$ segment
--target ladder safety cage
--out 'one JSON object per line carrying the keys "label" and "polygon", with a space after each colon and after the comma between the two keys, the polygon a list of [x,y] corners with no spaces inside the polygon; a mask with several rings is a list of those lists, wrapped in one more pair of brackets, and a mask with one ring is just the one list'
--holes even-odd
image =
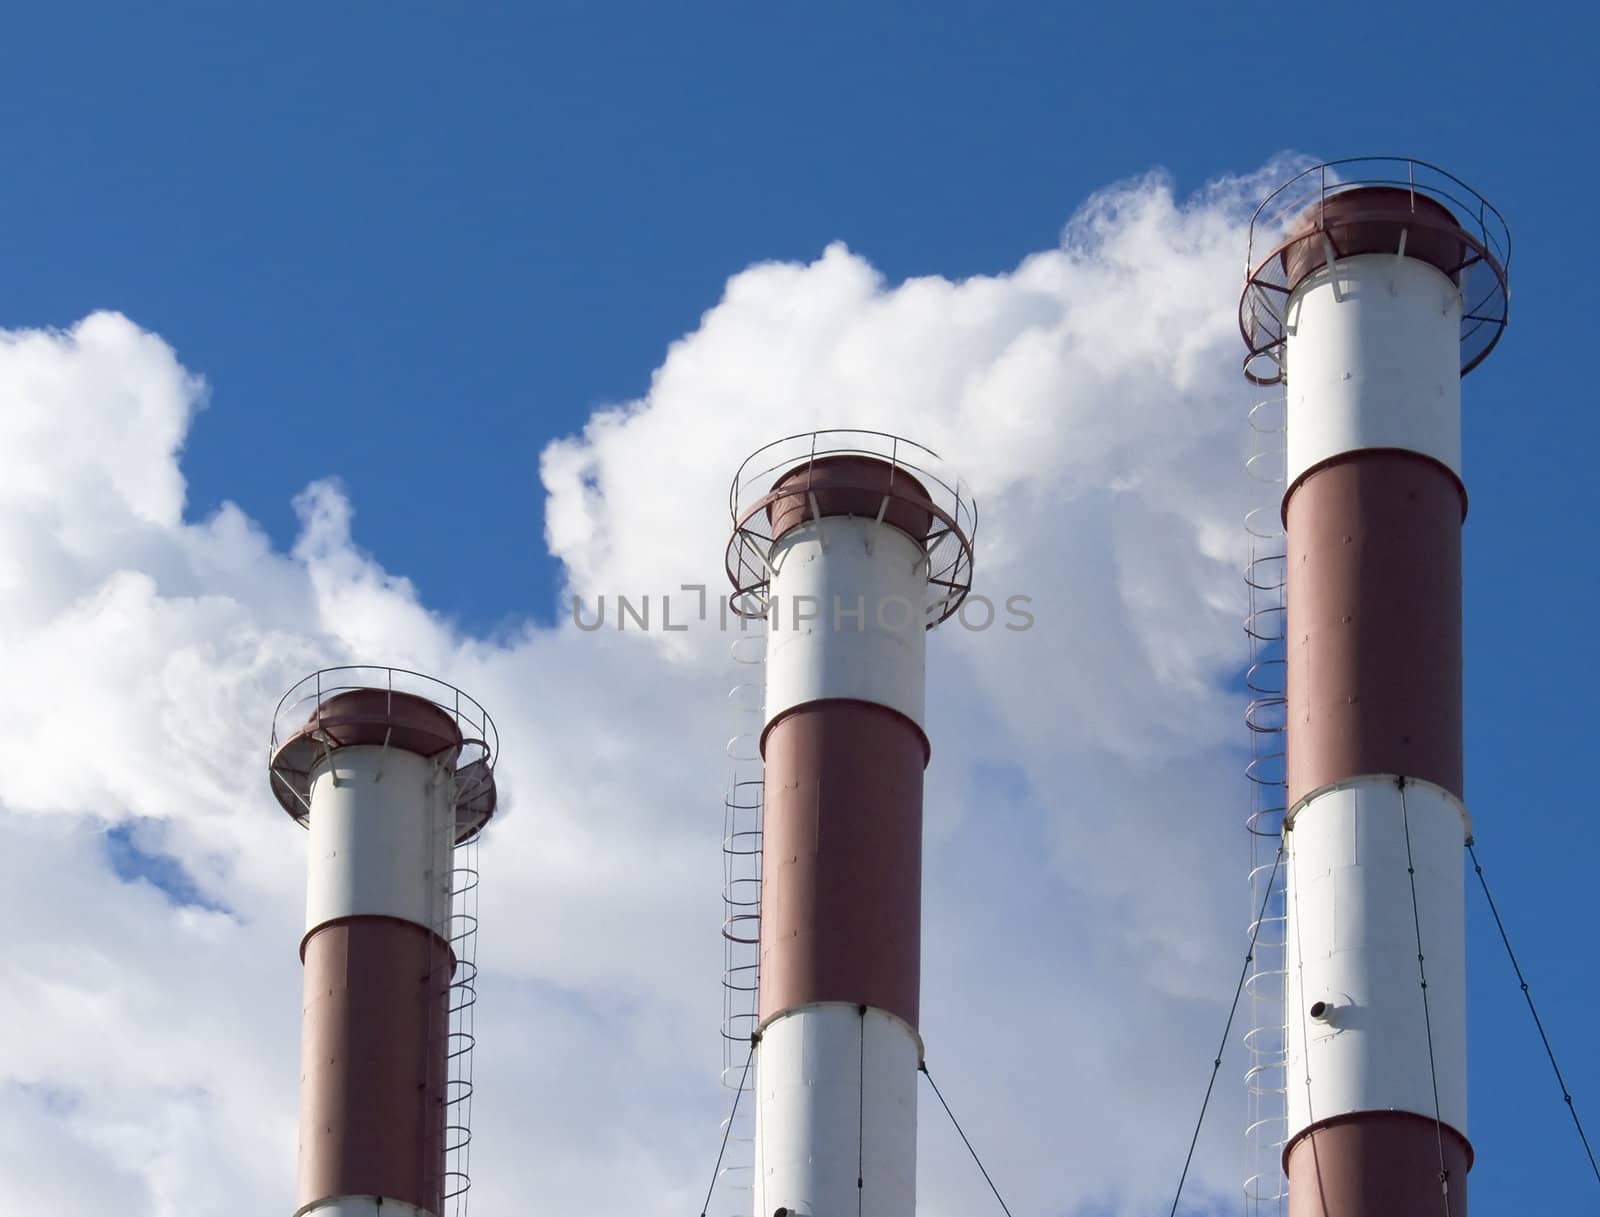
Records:
{"label": "ladder safety cage", "polygon": [[[736,675],[727,697],[734,728],[725,747],[730,772],[723,802],[723,902],[721,930],[724,957],[720,1079],[723,1086],[744,1095],[754,1090],[755,1079],[746,1067],[759,1018],[759,961],[764,767],[759,749],[763,724],[766,627],[764,620],[740,618],[740,632],[729,648]],[[731,1114],[720,1125],[727,1147],[715,1181],[735,1206],[729,1217],[748,1217],[753,1198],[754,1158],[754,1103],[736,1101]]]}
{"label": "ladder safety cage", "polygon": [[1280,1158],[1287,1136],[1287,1030],[1286,1019],[1287,941],[1286,868],[1276,865],[1286,807],[1286,541],[1280,515],[1286,468],[1286,399],[1282,393],[1257,403],[1248,413],[1250,446],[1244,467],[1256,490],[1246,516],[1247,558],[1244,573],[1248,603],[1244,626],[1249,656],[1244,679],[1249,700],[1244,715],[1251,752],[1245,771],[1251,798],[1246,824],[1249,847],[1249,922],[1245,935],[1255,943],[1245,982],[1250,1017],[1244,1034],[1248,1175],[1244,1184],[1246,1217],[1282,1217],[1287,1201],[1287,1183]]}

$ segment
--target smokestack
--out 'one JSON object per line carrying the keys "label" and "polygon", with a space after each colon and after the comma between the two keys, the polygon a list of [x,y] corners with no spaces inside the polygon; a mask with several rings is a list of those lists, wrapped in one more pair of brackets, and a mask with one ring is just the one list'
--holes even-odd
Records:
{"label": "smokestack", "polygon": [[272,791],[286,811],[309,832],[306,930],[299,947],[304,969],[297,1217],[443,1217],[446,1201],[463,1193],[468,1180],[446,1156],[464,1145],[465,1054],[472,1040],[451,1022],[470,1001],[473,963],[465,957],[475,925],[458,925],[452,909],[471,872],[455,867],[455,848],[474,838],[495,811],[494,727],[479,705],[449,685],[393,668],[349,668],[319,671],[290,690],[275,713],[270,769]]}
{"label": "smokestack", "polygon": [[1286,1076],[1288,1119],[1283,1157],[1291,1217],[1388,1217],[1423,1213],[1464,1217],[1473,1149],[1468,1141],[1462,848],[1473,830],[1463,799],[1461,529],[1468,499],[1461,473],[1460,380],[1496,343],[1505,323],[1508,238],[1497,212],[1461,182],[1420,162],[1361,160],[1318,166],[1280,190],[1257,213],[1241,317],[1251,380],[1286,383],[1286,801]]}
{"label": "smokestack", "polygon": [[754,1215],[912,1217],[915,1208],[917,1075],[922,1061],[919,1016],[922,784],[930,749],[924,726],[926,630],[956,611],[970,586],[975,511],[963,488],[938,476],[934,454],[904,440],[864,432],[818,432],[763,449],[747,461],[735,483],[729,565],[736,609],[767,617],[768,642],[762,753],[764,764]]}

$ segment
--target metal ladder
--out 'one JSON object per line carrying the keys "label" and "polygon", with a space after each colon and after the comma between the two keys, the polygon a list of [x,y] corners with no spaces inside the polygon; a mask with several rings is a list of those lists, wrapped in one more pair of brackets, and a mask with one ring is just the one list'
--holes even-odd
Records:
{"label": "metal ladder", "polygon": [[[476,1003],[478,910],[477,833],[458,845],[456,775],[443,769],[439,777],[452,785],[447,814],[438,816],[435,858],[447,859],[447,871],[434,886],[432,929],[441,941],[448,943],[455,967],[446,974],[431,968],[427,983],[431,994],[443,992],[445,999],[446,1074],[439,1118],[443,1141],[443,1161],[436,1191],[441,1201],[437,1217],[466,1217],[470,1186],[471,1111],[473,1090],[474,1008]],[[428,1045],[433,1045],[438,1003],[430,999]]]}
{"label": "metal ladder", "polygon": [[456,972],[448,987],[447,1069],[445,1087],[445,1165],[441,1217],[465,1217],[470,1186],[471,1113],[473,1092],[473,1062],[477,969],[475,958],[478,929],[478,839],[476,835],[454,849],[449,899],[452,912],[448,938],[456,958]]}
{"label": "metal ladder", "polygon": [[1251,443],[1245,469],[1261,490],[1245,518],[1249,549],[1245,575],[1249,603],[1245,623],[1250,658],[1245,680],[1250,701],[1244,714],[1252,752],[1246,770],[1252,800],[1246,823],[1250,848],[1248,934],[1255,937],[1253,960],[1245,982],[1250,1019],[1245,1033],[1248,1169],[1244,1187],[1246,1217],[1271,1217],[1285,1213],[1287,1186],[1280,1159],[1287,1134],[1286,911],[1286,867],[1276,865],[1286,807],[1286,541],[1280,516],[1286,464],[1285,431],[1286,397],[1281,394],[1257,403],[1249,413]]}
{"label": "metal ladder", "polygon": [[721,1082],[727,1089],[742,1092],[736,1115],[724,1118],[721,1129],[728,1137],[728,1150],[717,1180],[726,1195],[739,1201],[731,1217],[750,1217],[753,1201],[755,1118],[753,1104],[744,1099],[755,1087],[754,1071],[745,1070],[758,1020],[762,823],[764,771],[760,750],[760,735],[764,720],[764,675],[767,638],[765,620],[741,618],[741,633],[729,648],[738,674],[727,696],[735,728],[725,747],[731,770],[725,795],[722,846],[724,876],[722,932],[724,951]]}

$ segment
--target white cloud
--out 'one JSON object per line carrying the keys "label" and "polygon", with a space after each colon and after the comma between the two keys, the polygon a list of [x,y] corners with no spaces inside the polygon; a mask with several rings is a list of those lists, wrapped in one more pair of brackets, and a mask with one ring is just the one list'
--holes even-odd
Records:
{"label": "white cloud", "polygon": [[[267,794],[265,728],[279,693],[318,664],[361,661],[421,668],[463,686],[500,724],[506,815],[485,840],[475,1211],[697,1211],[718,1135],[719,900],[726,635],[582,633],[566,621],[498,642],[462,636],[356,545],[351,503],[329,482],[299,496],[300,540],[283,554],[235,507],[186,523],[178,455],[205,388],[161,341],[116,314],[94,314],[69,331],[0,334],[0,662],[10,678],[0,702],[0,893],[26,943],[0,965],[4,1158],[34,1211],[155,1216],[286,1213],[292,1191],[303,842]],[[780,434],[840,424],[902,433],[951,456],[980,496],[979,591],[1033,596],[1032,631],[942,629],[932,640],[925,1010],[930,1063],[1017,1211],[1066,1214],[1091,1201],[1127,1214],[1165,1208],[1232,979],[1244,903],[1238,698],[1223,687],[1242,659],[1239,574],[1244,393],[1232,314],[1247,205],[1264,191],[1260,177],[1219,182],[1185,202],[1159,177],[1117,185],[1084,206],[1055,248],[995,276],[887,284],[865,258],[834,245],[812,263],[751,266],[662,361],[646,398],[602,413],[543,453],[549,542],[575,593],[663,596],[690,582],[720,590],[727,481],[745,453]],[[218,912],[176,907],[151,885],[116,878],[97,833],[133,819],[143,848],[177,857]],[[971,1212],[986,1193],[933,1106],[923,1107],[925,1214]],[[1242,1173],[1235,1057],[1194,1186],[1229,1193]]]}

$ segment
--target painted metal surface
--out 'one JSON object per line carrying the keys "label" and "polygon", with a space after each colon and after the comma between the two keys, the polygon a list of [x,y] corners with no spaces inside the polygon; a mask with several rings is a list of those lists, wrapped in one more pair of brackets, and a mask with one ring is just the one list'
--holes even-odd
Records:
{"label": "painted metal surface", "polygon": [[[1334,1117],[1369,1111],[1403,1111],[1433,1120],[1436,1075],[1439,1117],[1464,1138],[1467,1122],[1463,845],[1468,833],[1463,806],[1448,791],[1427,782],[1408,781],[1403,794],[1393,776],[1355,778],[1317,792],[1291,810],[1288,831],[1288,1079],[1290,1145],[1309,1126]],[[1426,968],[1428,1009],[1425,1020],[1417,950],[1418,926]],[[1415,915],[1406,838],[1407,826],[1415,875]]]}
{"label": "painted metal surface", "polygon": [[448,771],[424,757],[392,747],[360,745],[338,749],[312,768],[306,924],[308,933],[327,921],[361,915],[385,916],[433,929],[449,903],[454,780]]}
{"label": "painted metal surface", "polygon": [[1304,479],[1289,499],[1286,532],[1287,785],[1290,804],[1328,783],[1361,774],[1391,773],[1423,778],[1463,795],[1461,553],[1460,500],[1453,477],[1435,462],[1402,452],[1361,452],[1323,467]]}
{"label": "painted metal surface", "polygon": [[[1328,1121],[1303,1135],[1288,1153],[1286,1166],[1293,1217],[1440,1217],[1468,1217],[1466,1177],[1473,1157],[1466,1141],[1449,1128],[1439,1129],[1433,1120],[1402,1112],[1371,1111]],[[1447,1209],[1441,1188],[1441,1156],[1449,1185]]]}
{"label": "painted metal surface", "polygon": [[1451,209],[1441,201],[1411,187],[1370,185],[1325,194],[1315,210],[1307,209],[1300,235],[1288,242],[1280,254],[1285,283],[1291,290],[1330,261],[1365,254],[1402,255],[1432,265],[1456,283],[1471,253],[1470,239]]}
{"label": "painted metal surface", "polygon": [[922,814],[924,742],[919,730],[900,714],[862,702],[824,701],[794,709],[770,729],[766,736],[760,936],[759,1015],[765,1021],[793,1007],[823,1001],[864,1003],[888,1010],[915,1027],[919,1010]]}
{"label": "painted metal surface", "polygon": [[921,545],[897,527],[868,518],[826,517],[790,526],[773,545],[767,661],[766,712],[768,724],[796,706],[824,699],[846,699],[875,703],[900,713],[921,729],[924,716],[928,558]]}
{"label": "painted metal surface", "polygon": [[770,1217],[779,1207],[805,1217],[913,1217],[916,1206],[916,1104],[921,1045],[917,1034],[904,1021],[879,1010],[841,1003],[811,1006],[789,1012],[765,1027],[758,1052],[756,1138],[755,1217]]}
{"label": "painted metal surface", "polygon": [[448,1015],[447,987],[452,966],[447,948],[432,931],[389,918],[359,917],[315,929],[305,943],[297,1204],[303,1206],[326,1197],[364,1194],[392,1197],[437,1214],[443,1181]]}
{"label": "painted metal surface", "polygon": [[900,529],[920,543],[926,541],[935,519],[935,508],[926,486],[907,469],[869,454],[839,454],[814,457],[784,474],[773,486],[773,498],[766,509],[774,540],[805,521],[822,517],[856,517],[880,520]]}
{"label": "painted metal surface", "polygon": [[333,1197],[316,1202],[296,1212],[295,1217],[436,1217],[428,1211],[390,1197],[358,1195]]}
{"label": "painted metal surface", "polygon": [[1459,478],[1461,474],[1460,401],[1460,340],[1463,301],[1460,288],[1439,269],[1416,258],[1387,253],[1368,253],[1342,258],[1311,272],[1292,293],[1287,309],[1284,367],[1288,385],[1288,479],[1290,490],[1307,471],[1342,454],[1374,448],[1413,451],[1439,462]]}

